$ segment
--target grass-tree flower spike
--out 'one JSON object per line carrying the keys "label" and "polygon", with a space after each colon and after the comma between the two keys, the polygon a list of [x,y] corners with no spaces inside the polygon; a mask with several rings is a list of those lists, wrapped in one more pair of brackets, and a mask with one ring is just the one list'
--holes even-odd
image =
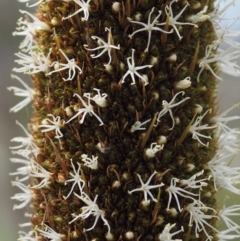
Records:
{"label": "grass-tree flower spike", "polygon": [[32,100],[35,93],[35,91],[31,88],[19,77],[15,75],[11,75],[11,77],[17,80],[22,84],[25,89],[22,89],[18,87],[13,87],[15,86],[8,87],[8,90],[14,92],[14,95],[22,97],[27,97],[12,108],[10,108],[10,112],[14,112],[15,113],[17,112],[29,104]]}
{"label": "grass-tree flower spike", "polygon": [[[240,168],[230,166],[232,159],[240,150],[240,130],[229,125],[240,120],[237,107],[234,115],[230,111],[238,105],[219,113],[217,90],[221,72],[234,76],[240,76],[240,46],[236,39],[240,36],[240,32],[230,29],[237,17],[225,23],[225,13],[233,6],[234,0],[113,0],[16,0],[31,8],[36,14],[21,10],[23,16],[17,22],[18,26],[14,34],[23,38],[12,68],[20,77],[12,76],[20,83],[20,87],[8,87],[15,95],[23,99],[9,111],[16,113],[31,102],[33,111],[29,123],[20,124],[26,135],[13,137],[10,149],[15,156],[11,160],[17,168],[10,171],[13,183],[21,191],[12,197],[16,209],[26,208],[30,213],[22,223],[18,241],[199,241],[220,241],[238,238],[240,229],[231,216],[240,213],[239,202],[232,207],[219,205],[216,195],[222,188],[240,196]],[[229,228],[219,233],[218,221],[226,224]],[[29,86],[21,79],[24,74],[33,81]],[[229,93],[227,82],[224,93]]]}
{"label": "grass-tree flower spike", "polygon": [[119,50],[120,49],[120,45],[116,46],[113,45],[113,40],[111,30],[111,28],[105,28],[105,31],[108,31],[108,41],[106,42],[99,37],[98,36],[94,36],[90,37],[94,40],[97,40],[97,43],[101,46],[91,49],[87,48],[88,46],[89,45],[84,45],[85,49],[87,49],[89,51],[103,50],[98,54],[97,55],[93,54],[89,55],[93,58],[97,58],[101,56],[106,52],[108,53],[109,59],[108,63],[106,64],[108,65],[110,64],[112,59],[111,54],[111,49],[115,49]]}

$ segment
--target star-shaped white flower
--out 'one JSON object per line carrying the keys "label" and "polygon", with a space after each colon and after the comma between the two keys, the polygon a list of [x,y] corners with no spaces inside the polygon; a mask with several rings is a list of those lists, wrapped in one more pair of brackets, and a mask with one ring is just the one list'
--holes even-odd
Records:
{"label": "star-shaped white flower", "polygon": [[[197,25],[193,24],[194,23],[182,22],[178,22],[178,20],[185,10],[189,5],[188,1],[187,4],[185,6],[175,17],[173,16],[172,5],[174,2],[178,2],[178,0],[173,0],[168,7],[168,4],[165,8],[165,12],[168,17],[168,24],[173,27],[179,38],[180,41],[182,38],[176,25],[191,25],[195,27],[197,27]],[[167,23],[159,23],[161,24],[156,24],[159,25],[164,25]]]}
{"label": "star-shaped white flower", "polygon": [[63,20],[73,17],[73,16],[79,14],[77,13],[83,12],[84,16],[84,17],[80,19],[83,21],[87,21],[89,17],[89,4],[91,0],[87,0],[87,2],[85,2],[82,0],[71,0],[73,1],[78,5],[79,5],[80,8],[75,12],[74,13],[67,16],[68,17],[63,17],[62,20]]}
{"label": "star-shaped white flower", "polygon": [[92,49],[88,49],[86,44],[85,46],[84,44],[85,49],[87,49],[89,51],[93,51],[102,49],[102,51],[97,55],[93,54],[89,55],[93,58],[97,58],[101,56],[106,52],[108,52],[109,60],[110,61],[106,64],[108,65],[110,64],[112,59],[111,56],[111,49],[120,49],[120,45],[116,46],[114,46],[112,42],[113,42],[112,34],[111,33],[111,29],[107,28],[105,28],[105,31],[108,31],[108,42],[106,42],[97,36],[94,36],[90,37],[94,40],[98,40],[97,41],[100,46]]}
{"label": "star-shaped white flower", "polygon": [[59,139],[59,138],[63,137],[63,135],[60,129],[61,128],[64,126],[65,122],[66,121],[62,120],[60,116],[55,117],[51,114],[48,114],[48,116],[52,117],[52,120],[48,118],[47,118],[43,120],[43,124],[38,126],[40,128],[44,128],[46,129],[42,129],[41,132],[47,132],[55,130],[55,138]]}
{"label": "star-shaped white flower", "polygon": [[9,112],[13,112],[15,113],[17,112],[29,104],[32,100],[35,93],[35,91],[26,84],[22,79],[15,75],[11,75],[11,77],[16,79],[22,84],[25,89],[23,89],[16,87],[12,86],[7,88],[9,91],[13,91],[14,93],[14,95],[22,97],[27,97],[9,110],[11,111]]}
{"label": "star-shaped white flower", "polygon": [[104,218],[105,213],[103,210],[99,209],[99,208],[96,202],[98,197],[98,195],[95,196],[94,201],[92,201],[88,195],[84,193],[80,196],[75,193],[73,194],[80,199],[80,200],[86,204],[86,206],[81,207],[82,212],[78,215],[74,214],[73,215],[75,218],[70,222],[68,223],[70,224],[80,218],[82,219],[86,219],[87,218],[91,215],[95,216],[95,220],[93,226],[90,228],[86,229],[86,231],[90,231],[91,230],[95,227],[98,220],[101,216],[101,218],[104,223],[108,228],[108,233],[110,233],[110,227],[107,220]]}
{"label": "star-shaped white flower", "polygon": [[172,109],[173,108],[179,105],[185,101],[191,98],[189,97],[187,97],[180,101],[176,103],[174,103],[177,96],[180,94],[184,95],[186,93],[183,91],[179,91],[181,92],[176,93],[170,102],[168,102],[165,100],[162,101],[162,104],[163,108],[159,113],[157,117],[157,125],[160,121],[160,118],[169,112],[171,118],[173,123],[171,128],[168,130],[172,130],[173,129],[175,125],[175,121],[173,116]]}
{"label": "star-shaped white flower", "polygon": [[200,133],[197,131],[204,130],[212,129],[216,128],[216,125],[212,126],[208,126],[208,124],[200,125],[200,124],[202,120],[208,112],[210,110],[208,110],[202,115],[204,116],[198,116],[193,124],[190,126],[189,131],[191,134],[192,132],[192,138],[197,140],[198,142],[204,146],[208,146],[208,143],[203,143],[200,139],[200,137],[208,139],[212,139],[211,136],[208,136]]}
{"label": "star-shaped white flower", "polygon": [[20,13],[25,14],[33,20],[33,22],[29,22],[20,18],[17,23],[19,27],[17,27],[17,31],[13,32],[13,36],[25,36],[25,39],[21,42],[20,47],[23,51],[27,52],[31,50],[34,43],[35,43],[34,36],[35,34],[36,36],[37,31],[51,31],[51,28],[44,22],[40,21],[37,17],[26,11],[20,10]]}
{"label": "star-shaped white flower", "polygon": [[14,195],[11,199],[16,200],[22,202],[18,205],[14,205],[13,209],[15,210],[16,209],[20,209],[26,207],[31,200],[32,198],[32,194],[30,188],[25,185],[24,184],[20,182],[15,181],[11,183],[13,184],[12,185],[17,187],[21,189],[24,192],[22,193],[18,193]]}
{"label": "star-shaped white flower", "polygon": [[[130,75],[132,79],[132,83],[130,84],[134,85],[136,83],[135,78],[134,74],[135,75],[137,75],[145,84],[143,85],[147,85],[148,83],[144,77],[140,75],[137,71],[145,68],[150,68],[153,66],[151,65],[137,66],[136,68],[135,64],[134,55],[135,50],[133,48],[132,51],[132,57],[128,57],[127,59],[128,67],[129,68],[127,72],[124,75],[121,80],[121,84],[122,83],[126,82],[124,81],[127,76]],[[130,58],[132,61],[132,63],[130,63]]]}
{"label": "star-shaped white flower", "polygon": [[93,107],[90,102],[91,97],[90,99],[89,95],[83,96],[87,97],[88,101],[88,103],[85,102],[80,95],[76,94],[72,95],[75,96],[77,96],[80,100],[81,101],[83,106],[85,107],[83,108],[79,108],[77,114],[75,115],[66,122],[66,124],[68,123],[77,117],[81,115],[81,120],[78,122],[81,124],[83,123],[86,116],[88,113],[91,117],[93,115],[99,120],[100,124],[100,125],[104,125],[104,124],[100,118],[93,110]]}
{"label": "star-shaped white flower", "polygon": [[64,57],[66,59],[67,63],[59,63],[58,61],[54,61],[51,65],[52,66],[56,69],[46,74],[47,77],[53,73],[62,71],[66,69],[68,69],[68,77],[67,79],[63,78],[64,81],[74,80],[73,79],[76,73],[76,69],[78,70],[81,75],[82,71],[80,67],[77,64],[75,60],[76,59],[71,59],[71,61],[63,51],[64,50],[60,49],[59,50]]}
{"label": "star-shaped white flower", "polygon": [[45,231],[40,229],[38,229],[36,230],[40,233],[39,234],[48,239],[50,240],[48,241],[60,241],[64,240],[62,238],[63,235],[60,234],[56,232],[48,226],[45,224],[44,223],[45,229]]}
{"label": "star-shaped white flower", "polygon": [[149,185],[149,184],[151,181],[153,177],[157,172],[155,170],[154,173],[151,175],[146,183],[143,183],[143,182],[140,175],[138,173],[137,175],[141,184],[141,187],[139,188],[134,189],[130,191],[128,191],[129,194],[133,194],[131,193],[138,191],[142,191],[144,194],[144,200],[145,202],[149,202],[148,198],[147,200],[147,195],[149,195],[154,202],[157,202],[157,199],[155,199],[150,191],[152,189],[159,188],[165,185],[162,183],[155,185]]}
{"label": "star-shaped white flower", "polygon": [[148,31],[148,40],[146,50],[145,48],[144,52],[148,52],[149,47],[151,39],[152,32],[153,30],[158,31],[160,31],[168,34],[171,33],[172,33],[172,31],[168,32],[163,30],[160,28],[156,26],[154,26],[157,22],[158,19],[161,15],[162,11],[158,11],[159,14],[156,17],[151,24],[151,16],[154,11],[154,6],[148,16],[148,23],[146,24],[138,21],[134,21],[130,18],[127,19],[132,23],[138,24],[143,26],[142,28],[135,31],[131,34],[128,36],[131,38],[137,33],[143,31]]}
{"label": "star-shaped white flower", "polygon": [[165,224],[164,230],[162,232],[159,236],[158,240],[161,241],[181,241],[183,240],[176,239],[172,239],[173,236],[181,232],[183,232],[183,226],[182,229],[177,231],[173,233],[170,233],[171,229],[175,227],[176,223],[171,225],[169,222],[166,226]]}
{"label": "star-shaped white flower", "polygon": [[77,171],[75,167],[75,166],[72,161],[72,160],[71,158],[71,163],[73,170],[74,173],[70,172],[69,173],[69,174],[72,178],[65,181],[65,185],[69,182],[75,182],[72,185],[71,189],[67,196],[63,198],[67,199],[71,194],[75,186],[78,185],[80,193],[81,194],[83,193],[83,189],[85,184],[85,182],[81,177],[80,171],[81,167],[82,166],[78,163],[77,162],[78,167]]}

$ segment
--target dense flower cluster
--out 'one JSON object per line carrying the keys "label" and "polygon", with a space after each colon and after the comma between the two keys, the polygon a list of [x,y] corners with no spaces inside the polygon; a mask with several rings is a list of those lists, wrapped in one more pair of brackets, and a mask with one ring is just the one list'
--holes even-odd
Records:
{"label": "dense flower cluster", "polygon": [[[33,3],[29,0],[17,0],[21,2],[27,2],[28,7],[39,6],[39,13],[35,16],[26,11],[20,11],[26,19],[21,18],[17,21],[18,26],[13,35],[23,36],[16,62],[19,66],[12,69],[17,73],[30,75],[33,81],[33,88],[29,87],[19,76],[12,75],[25,89],[11,86],[8,89],[24,99],[9,110],[16,113],[33,101],[34,115],[29,126],[30,132],[21,124],[16,122],[23,129],[25,136],[12,138],[12,142],[18,143],[10,148],[13,154],[19,156],[10,160],[23,166],[9,174],[16,177],[12,184],[21,190],[11,198],[19,202],[13,209],[30,207],[32,223],[23,223],[21,227],[31,227],[28,232],[19,231],[19,241],[27,241],[48,240],[53,241],[78,240],[157,240],[161,241],[182,240],[226,240],[240,237],[240,226],[230,218],[240,214],[240,204],[219,208],[211,197],[222,188],[240,195],[240,190],[237,186],[240,182],[240,167],[230,167],[229,162],[240,149],[240,130],[228,127],[228,122],[240,119],[240,116],[227,116],[231,110],[240,106],[238,104],[219,114],[214,106],[215,102],[215,87],[220,79],[219,70],[231,75],[240,77],[240,67],[236,62],[240,55],[240,45],[232,40],[231,36],[240,35],[220,25],[226,11],[235,1],[231,1],[225,8],[220,8],[221,0],[204,5],[197,1],[153,1],[157,6],[145,5],[144,1],[119,1],[67,0],[58,1],[50,0],[41,0]],[[214,36],[203,46],[197,47],[191,61],[185,60],[178,61],[177,55],[191,42],[191,35],[205,27],[213,28]],[[158,56],[160,50],[155,45],[155,41],[165,47],[168,58],[162,59]],[[218,231],[215,222],[219,219],[226,224],[227,230]],[[106,19],[98,17],[97,12],[103,13],[106,5],[106,13],[111,12],[113,17]],[[206,97],[197,98],[208,91],[211,101]],[[58,15],[53,16],[50,9],[54,9]],[[224,49],[220,48],[223,43],[228,46]],[[202,160],[193,160],[201,155]],[[98,27],[107,31],[96,30]],[[160,72],[162,67],[167,72]],[[181,49],[177,48],[182,42]],[[205,52],[202,56],[199,51]],[[177,42],[176,48],[172,47]]]}

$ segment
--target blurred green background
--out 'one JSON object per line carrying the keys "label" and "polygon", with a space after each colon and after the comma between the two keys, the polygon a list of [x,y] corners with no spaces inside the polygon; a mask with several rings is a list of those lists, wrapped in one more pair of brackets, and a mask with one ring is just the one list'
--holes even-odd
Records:
{"label": "blurred green background", "polygon": [[[14,201],[10,200],[10,197],[14,195],[16,190],[11,185],[11,181],[15,178],[9,176],[9,172],[14,172],[16,168],[16,164],[12,164],[9,160],[11,153],[9,150],[10,143],[10,139],[17,136],[22,136],[22,130],[14,123],[17,120],[26,126],[30,109],[25,109],[16,114],[10,114],[9,111],[10,107],[14,106],[20,99],[13,96],[14,95],[5,89],[9,86],[15,85],[15,81],[10,78],[11,71],[14,66],[14,53],[18,52],[18,48],[21,38],[12,36],[12,32],[15,30],[16,22],[20,16],[19,9],[26,9],[24,3],[22,4],[18,3],[17,0],[0,0],[0,81],[1,89],[0,100],[0,146],[1,150],[0,161],[1,164],[0,171],[0,234],[1,240],[8,241],[12,241],[17,240],[18,236],[17,232],[21,229],[18,226],[19,223],[23,223],[29,221],[22,215],[28,210],[20,210],[12,211]],[[220,84],[219,95],[220,109],[224,110],[234,104],[240,102],[240,78],[229,78],[228,76],[224,76],[225,81]],[[228,193],[228,198],[227,203],[236,204],[240,204],[240,196],[233,195]],[[236,16],[240,8],[240,0],[237,0],[237,4],[231,13],[230,16]],[[220,204],[225,200],[226,193],[221,192],[219,196]],[[236,157],[233,165],[240,166],[240,158]],[[240,26],[239,21],[232,27],[240,31]],[[230,124],[240,127],[240,122],[238,121]],[[240,115],[240,111],[238,108],[235,112],[236,115]],[[240,217],[236,217],[236,221],[240,222]],[[33,11],[33,9],[29,9],[28,11]]]}

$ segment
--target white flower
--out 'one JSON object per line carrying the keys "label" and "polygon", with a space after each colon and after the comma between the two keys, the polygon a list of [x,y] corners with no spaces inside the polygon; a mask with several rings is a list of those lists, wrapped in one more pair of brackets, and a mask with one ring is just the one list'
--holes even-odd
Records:
{"label": "white flower", "polygon": [[131,34],[129,36],[131,39],[133,36],[133,35],[139,32],[144,31],[148,31],[148,41],[146,49],[145,48],[144,52],[148,52],[149,47],[151,39],[151,35],[153,30],[158,31],[160,31],[166,33],[172,33],[172,31],[170,32],[165,31],[160,28],[156,26],[154,26],[157,22],[158,19],[161,15],[162,11],[158,11],[159,14],[157,16],[151,23],[151,16],[154,11],[154,6],[148,16],[148,23],[146,24],[138,21],[134,21],[130,18],[127,19],[132,23],[138,24],[143,26],[142,28],[135,31]]}
{"label": "white flower", "polygon": [[40,234],[44,237],[49,239],[49,241],[62,241],[62,238],[60,234],[55,232],[55,231],[45,224],[43,224],[45,227],[45,231],[41,230],[42,229],[37,229],[37,230],[39,233]]}
{"label": "white flower", "polygon": [[77,14],[81,12],[83,12],[84,16],[84,17],[80,19],[83,21],[87,21],[89,17],[89,4],[91,0],[87,0],[87,2],[85,2],[82,0],[72,0],[78,5],[79,5],[80,8],[77,11],[70,15],[66,17],[63,17],[62,20],[64,20],[72,17]]}
{"label": "white flower", "polygon": [[149,119],[147,120],[142,123],[140,121],[136,121],[132,126],[131,128],[131,132],[134,132],[138,130],[144,130],[147,128],[143,127],[141,127],[151,121],[151,119]]}
{"label": "white flower", "polygon": [[[182,38],[182,36],[180,34],[176,25],[194,25],[192,26],[197,27],[197,25],[190,23],[178,22],[178,20],[185,10],[189,5],[188,1],[187,4],[185,6],[175,17],[173,16],[172,5],[174,2],[178,2],[178,0],[173,0],[168,7],[168,4],[165,8],[165,12],[168,17],[168,24],[173,27],[179,38],[180,41]],[[162,23],[160,24],[156,24],[159,25],[164,25],[167,23]]]}
{"label": "white flower", "polygon": [[205,214],[205,212],[210,211],[211,211],[215,212],[216,211],[212,208],[206,206],[201,202],[196,200],[192,203],[188,204],[185,208],[185,210],[189,212],[190,216],[189,226],[192,226],[193,222],[195,223],[195,234],[197,239],[199,236],[199,232],[203,231],[206,235],[207,237],[206,241],[209,240],[213,239],[212,238],[208,233],[205,227],[208,226],[208,227],[216,232],[218,232],[219,231],[210,224],[209,223],[211,219],[216,218],[217,218],[217,216],[210,214]]}
{"label": "white flower", "polygon": [[81,157],[83,163],[84,161],[84,166],[86,166],[94,170],[98,169],[98,156],[96,156],[92,155],[92,158],[88,157],[86,154],[82,154]]}
{"label": "white flower", "polygon": [[240,225],[239,225],[236,223],[230,218],[228,217],[239,217],[240,215],[240,205],[231,205],[233,206],[225,207],[225,206],[221,209],[220,209],[218,213],[219,217],[223,220],[228,228],[238,232],[239,234]]}
{"label": "white flower", "polygon": [[186,89],[190,87],[191,85],[191,79],[189,76],[187,77],[186,78],[175,83],[174,87],[176,88],[174,89],[181,90]]}
{"label": "white flower", "polygon": [[208,112],[210,110],[207,110],[202,116],[198,116],[193,124],[193,125],[190,126],[189,131],[191,134],[192,132],[192,138],[197,140],[198,142],[204,146],[208,146],[208,142],[207,144],[204,144],[200,139],[200,137],[208,139],[212,139],[211,136],[209,136],[199,133],[198,131],[202,130],[206,130],[216,128],[216,126],[208,126],[208,124],[200,125],[199,125],[202,120]]}
{"label": "white flower", "polygon": [[239,130],[237,129],[233,129],[232,127],[231,132],[225,132],[221,133],[217,140],[218,148],[221,152],[225,152],[235,154],[239,152],[240,150],[240,135],[238,134]]}
{"label": "white flower", "polygon": [[30,189],[25,185],[23,183],[14,181],[13,183],[12,181],[12,185],[15,186],[17,186],[19,188],[24,192],[22,193],[18,193],[14,195],[11,199],[16,200],[21,202],[23,202],[18,205],[14,205],[13,209],[15,210],[16,209],[20,209],[26,207],[31,200],[32,198],[32,194]]}
{"label": "white flower", "polygon": [[183,91],[179,91],[181,92],[176,93],[170,102],[168,102],[165,100],[162,101],[162,104],[163,108],[160,112],[157,117],[157,125],[160,121],[160,118],[169,112],[171,118],[173,123],[171,128],[168,130],[172,130],[174,128],[175,124],[175,122],[172,111],[171,109],[179,105],[185,101],[191,98],[189,97],[187,97],[180,101],[176,103],[174,103],[176,98],[180,94],[184,95],[186,93]]}
{"label": "white flower", "polygon": [[112,59],[111,56],[111,48],[120,50],[120,45],[116,46],[113,45],[113,40],[111,32],[111,28],[105,28],[105,31],[108,31],[108,42],[106,42],[97,36],[91,36],[91,37],[93,40],[97,40],[99,47],[98,47],[91,49],[86,48],[87,46],[88,45],[84,45],[85,49],[87,49],[89,51],[93,51],[101,49],[103,50],[97,55],[93,54],[89,55],[93,58],[97,58],[101,56],[106,52],[108,52],[109,60],[110,61],[106,64],[108,65],[110,64]]}
{"label": "white flower", "polygon": [[60,129],[61,128],[62,128],[65,123],[65,121],[60,119],[62,118],[59,116],[55,117],[51,114],[46,115],[52,117],[52,120],[51,120],[48,118],[44,119],[43,124],[38,126],[40,128],[44,128],[46,129],[42,129],[41,132],[47,132],[55,130],[55,138],[59,139],[59,138],[63,137],[63,135]]}
{"label": "white flower", "polygon": [[201,171],[195,174],[191,177],[188,179],[181,179],[180,181],[181,185],[186,185],[190,188],[193,189],[199,188],[201,191],[203,186],[204,187],[208,185],[208,183],[204,181],[209,181],[211,177],[210,175],[208,178],[204,178],[199,180],[195,180],[196,178],[197,177],[203,174],[204,172],[204,170]]}
{"label": "white flower", "polygon": [[65,185],[69,182],[75,182],[72,185],[71,189],[67,196],[63,198],[67,199],[69,197],[73,190],[76,184],[78,185],[80,193],[82,196],[84,185],[85,185],[85,181],[81,178],[80,169],[81,169],[81,165],[78,163],[77,162],[78,167],[77,171],[72,161],[72,160],[71,158],[71,163],[73,170],[74,173],[70,172],[69,173],[69,174],[72,178],[65,181]]}
{"label": "white flower", "polygon": [[74,80],[73,79],[76,73],[76,69],[78,70],[81,75],[82,71],[80,67],[77,64],[74,58],[70,60],[67,56],[62,50],[63,49],[59,49],[59,50],[66,60],[67,61],[66,65],[65,63],[59,63],[58,61],[54,61],[51,65],[52,66],[56,69],[46,74],[46,76],[48,76],[52,74],[52,73],[59,72],[63,70],[68,69],[68,77],[67,79],[63,78],[64,81]]}
{"label": "white flower", "polygon": [[[14,150],[17,149],[21,149],[20,151],[20,153],[15,153],[18,154],[22,153],[24,155],[21,155],[26,157],[30,155],[30,154],[37,155],[39,152],[38,148],[34,142],[32,141],[32,137],[26,129],[17,121],[16,120],[16,124],[20,126],[26,135],[28,137],[16,137],[11,140],[13,142],[17,142],[21,143],[20,145],[13,147],[11,147],[9,148]],[[23,149],[20,148],[26,148],[24,149]]]}
{"label": "white flower", "polygon": [[14,61],[20,65],[23,65],[23,67],[15,68],[13,68],[13,71],[20,73],[29,74],[33,74],[41,72],[45,72],[44,73],[48,72],[49,66],[50,68],[51,63],[50,59],[51,49],[50,49],[48,54],[46,57],[44,54],[40,49],[37,49],[30,51],[30,55],[25,54],[20,52],[20,53],[15,54],[16,56],[20,58],[20,59]]}
{"label": "white flower", "polygon": [[193,23],[195,24],[199,22],[203,22],[209,19],[210,17],[207,13],[206,15],[208,8],[208,7],[206,4],[203,9],[199,12],[196,14],[194,14],[188,17],[187,19]]}
{"label": "white flower", "polygon": [[15,35],[21,36],[25,36],[25,38],[23,41],[20,45],[20,49],[21,49],[27,52],[30,50],[35,42],[33,36],[36,35],[37,31],[50,31],[51,29],[47,24],[41,21],[36,17],[30,13],[26,11],[20,10],[20,13],[28,15],[33,21],[32,23],[29,22],[20,18],[17,23],[20,27],[17,28],[18,31],[13,32],[13,36],[17,36]]}
{"label": "white flower", "polygon": [[208,181],[210,178],[211,177],[207,178],[204,178],[199,180],[195,180],[196,178],[204,173],[204,170],[202,170],[202,171],[195,174],[188,179],[182,179],[179,181],[181,185],[182,185],[186,186],[185,185],[190,188],[193,189],[199,188],[201,191],[202,187],[209,185],[204,181]]}
{"label": "white flower", "polygon": [[149,185],[149,184],[151,181],[153,177],[157,172],[155,170],[152,175],[151,175],[146,183],[143,183],[143,182],[140,175],[138,173],[137,175],[140,182],[141,183],[141,187],[139,188],[134,189],[130,191],[128,191],[129,194],[133,194],[131,193],[138,191],[142,191],[144,194],[144,200],[145,202],[149,202],[150,200],[147,199],[147,195],[149,195],[154,202],[157,202],[157,199],[155,199],[150,191],[152,189],[159,188],[165,185],[162,183],[155,185]]}
{"label": "white flower", "polygon": [[[240,66],[234,63],[233,61],[239,58],[240,54],[240,50],[236,50],[236,48],[234,47],[230,47],[225,50],[222,50],[218,49],[218,53],[215,53],[216,49],[218,48],[219,42],[217,41],[212,44],[207,46],[205,50],[205,55],[200,61],[199,59],[199,64],[200,70],[197,77],[197,78],[198,83],[200,80],[200,76],[202,72],[204,69],[208,69],[217,79],[222,80],[214,71],[210,65],[211,64],[218,63],[220,66],[222,72],[225,72],[234,76],[240,76],[239,72],[236,72],[239,74],[235,75],[235,70],[236,70],[240,71]],[[232,74],[231,72],[232,69]]]}
{"label": "white flower", "polygon": [[170,185],[166,190],[169,194],[169,198],[168,202],[167,209],[168,210],[170,206],[172,198],[172,196],[174,196],[179,210],[181,213],[182,209],[178,198],[178,195],[182,197],[192,199],[194,202],[195,198],[194,200],[193,196],[198,196],[198,194],[190,193],[192,192],[187,191],[184,189],[180,187],[176,187],[176,184],[180,182],[180,180],[176,178],[172,178],[171,180],[171,184]]}
{"label": "white flower", "polygon": [[[212,160],[206,164],[206,168],[210,170],[213,178],[214,186],[215,190],[217,190],[221,188],[224,188],[234,193],[239,194],[240,194],[240,190],[233,185],[240,183],[240,167],[230,167],[229,164],[232,158],[232,154],[223,154],[216,153],[216,154]],[[229,158],[230,157],[229,161],[227,158]]]}
{"label": "white flower", "polygon": [[31,186],[31,188],[36,189],[40,189],[46,186],[50,183],[51,173],[46,170],[39,164],[35,162],[34,161],[34,165],[30,173],[29,174],[30,177],[34,177],[38,179],[42,179],[39,183],[33,186]]}
{"label": "white flower", "polygon": [[77,197],[87,205],[88,206],[85,206],[81,207],[82,212],[78,215],[74,214],[72,215],[76,217],[70,222],[68,223],[70,224],[80,218],[82,219],[86,219],[87,218],[91,215],[95,216],[95,220],[93,226],[90,228],[86,229],[86,231],[88,231],[92,230],[95,226],[100,216],[104,224],[105,225],[106,225],[108,229],[108,233],[110,233],[110,227],[107,220],[104,217],[105,213],[103,210],[99,209],[98,205],[96,203],[98,195],[95,196],[94,201],[92,201],[88,195],[84,193],[80,196],[75,193],[73,194]]}
{"label": "white flower", "polygon": [[229,116],[231,117],[226,116],[230,111],[236,108],[238,108],[240,107],[240,103],[234,105],[222,113],[217,116],[216,115],[213,119],[214,122],[215,120],[217,127],[217,132],[218,134],[222,132],[222,131],[226,133],[231,133],[240,134],[240,130],[238,131],[231,128],[226,124],[230,121],[231,121],[240,119],[240,116]]}
{"label": "white flower", "polygon": [[81,118],[82,119],[78,122],[81,124],[83,123],[86,115],[89,114],[91,116],[93,115],[99,120],[100,124],[100,125],[104,125],[104,123],[102,121],[93,110],[93,106],[90,103],[90,97],[88,95],[86,96],[88,100],[88,103],[85,102],[81,97],[81,96],[75,93],[73,96],[77,96],[80,100],[81,101],[83,106],[85,107],[83,108],[79,108],[77,111],[79,112],[71,118],[66,122],[66,124],[68,123],[77,117],[77,116],[82,115]]}
{"label": "white flower", "polygon": [[169,222],[167,225],[165,225],[164,229],[160,235],[159,234],[158,240],[161,241],[182,241],[182,239],[172,239],[173,236],[181,232],[183,232],[183,227],[182,229],[177,231],[173,233],[170,233],[171,229],[176,226],[176,223],[171,225]]}
{"label": "white flower", "polygon": [[33,230],[31,231],[30,231],[27,233],[23,231],[19,231],[18,233],[20,237],[16,240],[19,241],[38,241],[37,234],[38,233],[34,230]]}
{"label": "white flower", "polygon": [[32,169],[33,165],[32,167],[32,161],[30,159],[24,160],[26,159],[14,158],[10,158],[10,161],[14,163],[17,163],[24,164],[24,166],[17,168],[17,171],[12,173],[9,173],[9,175],[23,175],[24,177],[20,179],[19,180],[17,176],[17,181],[20,182],[22,182],[29,179],[29,176],[28,175]]}
{"label": "white flower", "polygon": [[230,232],[237,231],[233,228],[229,229],[227,229],[223,231],[221,231],[217,234],[215,235],[218,237],[218,241],[234,240],[236,240],[240,238],[240,234],[229,234]]}
{"label": "white flower", "polygon": [[84,93],[84,95],[83,96],[88,98],[89,99],[93,100],[98,106],[103,108],[107,106],[107,102],[106,97],[109,96],[105,93],[101,94],[99,89],[95,88],[92,89],[98,92],[97,93],[94,97],[90,97],[90,93]]}
{"label": "white flower", "polygon": [[35,91],[26,84],[24,83],[22,79],[21,80],[18,76],[12,75],[11,76],[11,77],[16,79],[22,84],[25,89],[23,89],[16,87],[12,86],[7,88],[9,91],[13,91],[16,96],[26,97],[26,98],[16,105],[10,109],[10,112],[14,112],[15,113],[22,109],[23,108],[31,102],[34,95],[35,95]]}
{"label": "white flower", "polygon": [[158,151],[163,150],[164,146],[165,145],[158,145],[155,141],[153,144],[152,142],[149,149],[148,147],[145,151],[145,154],[147,158],[153,158]]}
{"label": "white flower", "polygon": [[[134,74],[135,75],[137,75],[145,84],[146,86],[148,83],[144,77],[140,75],[137,71],[145,68],[150,68],[153,66],[151,65],[147,65],[135,67],[134,52],[136,50],[132,49],[132,57],[128,57],[127,59],[128,67],[129,68],[127,72],[124,75],[121,80],[121,83],[124,83],[125,78],[129,75],[131,76],[132,82],[131,84],[134,85],[136,83],[135,78]],[[130,63],[130,59],[132,59],[132,63]]]}

